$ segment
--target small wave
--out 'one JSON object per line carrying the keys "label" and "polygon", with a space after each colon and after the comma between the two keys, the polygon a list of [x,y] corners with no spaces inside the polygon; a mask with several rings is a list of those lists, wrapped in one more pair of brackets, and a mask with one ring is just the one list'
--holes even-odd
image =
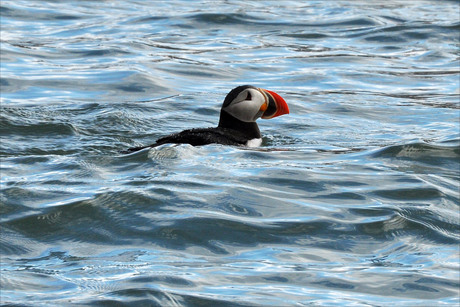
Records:
{"label": "small wave", "polygon": [[251,23],[250,20],[257,20],[257,18],[244,14],[232,13],[228,14],[218,13],[200,13],[189,16],[189,18],[196,21],[201,23],[212,24],[222,24],[237,25],[239,24],[246,25]]}
{"label": "small wave", "polygon": [[410,144],[394,145],[386,147],[377,151],[372,155],[376,158],[398,158],[415,160],[427,162],[433,164],[438,164],[438,163],[446,160],[453,161],[457,161],[460,157],[460,145],[453,146],[451,145],[447,146],[424,143],[412,143]]}

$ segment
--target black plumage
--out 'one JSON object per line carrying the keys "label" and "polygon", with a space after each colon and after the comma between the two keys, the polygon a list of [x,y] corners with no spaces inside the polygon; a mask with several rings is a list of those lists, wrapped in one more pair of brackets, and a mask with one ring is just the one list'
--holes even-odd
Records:
{"label": "black plumage", "polygon": [[255,122],[249,123],[241,121],[230,115],[224,111],[221,111],[219,124],[218,127],[210,128],[202,128],[190,129],[163,137],[159,139],[153,144],[146,146],[135,147],[127,149],[126,153],[130,153],[151,147],[156,147],[165,144],[173,143],[174,144],[189,144],[193,146],[198,146],[211,144],[215,143],[225,145],[246,145],[249,140],[256,138],[261,138],[260,130]]}

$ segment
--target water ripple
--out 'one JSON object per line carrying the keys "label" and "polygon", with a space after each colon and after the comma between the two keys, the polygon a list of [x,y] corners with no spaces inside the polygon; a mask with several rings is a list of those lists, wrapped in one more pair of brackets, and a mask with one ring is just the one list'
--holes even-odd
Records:
{"label": "water ripple", "polygon": [[[115,304],[172,306],[221,305],[225,306],[346,305],[458,305],[459,184],[460,180],[458,29],[458,1],[387,1],[383,3],[347,1],[236,1],[216,3],[209,1],[175,1],[150,3],[135,1],[99,1],[39,3],[27,1],[1,1],[2,57],[0,133],[2,300],[3,304],[62,305],[98,305]],[[199,147],[167,145],[126,155],[119,153],[129,147],[153,143],[158,138],[184,129],[217,125],[221,102],[230,89],[240,84],[251,84],[279,92],[289,104],[291,115],[259,122],[264,141],[258,149],[214,145]]]}

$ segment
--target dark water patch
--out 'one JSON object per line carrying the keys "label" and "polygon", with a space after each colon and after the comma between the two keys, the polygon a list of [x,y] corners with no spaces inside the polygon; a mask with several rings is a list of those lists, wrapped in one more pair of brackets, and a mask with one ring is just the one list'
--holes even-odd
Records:
{"label": "dark water patch", "polygon": [[455,31],[456,31],[460,30],[460,22],[454,22],[444,26],[444,28],[449,29]]}
{"label": "dark water patch", "polygon": [[[376,158],[392,159],[398,161],[410,161],[414,163],[420,163],[437,167],[444,166],[449,168],[454,171],[459,171],[460,169],[458,162],[460,158],[460,146],[445,146],[422,143],[415,143],[411,144],[390,146],[380,150],[372,155]],[[415,167],[413,170],[416,171]]]}
{"label": "dark water patch", "polygon": [[50,159],[50,158],[46,156],[26,156],[24,157],[19,157],[7,159],[2,160],[5,161],[13,161],[13,163],[28,165],[36,164],[41,163],[45,163],[51,160]]}
{"label": "dark water patch", "polygon": [[[232,202],[230,196],[229,198],[228,196],[228,201],[229,202],[222,206],[222,210],[229,213],[233,215],[247,216],[252,217],[260,217],[263,215],[262,214],[250,206],[234,203]],[[227,197],[222,197],[223,200],[227,198]]]}
{"label": "dark water patch", "polygon": [[252,23],[252,22],[248,20],[256,20],[258,19],[252,16],[249,19],[249,16],[244,14],[232,13],[228,14],[216,13],[202,13],[198,14],[195,14],[189,17],[191,19],[201,23],[212,24],[223,25],[221,24],[235,25],[242,24],[244,25]]}
{"label": "dark water patch", "polygon": [[313,33],[309,32],[311,33],[295,33],[285,34],[281,36],[296,38],[299,39],[304,39],[308,40],[313,39],[324,39],[328,37],[329,35],[321,33]]}
{"label": "dark water patch", "polygon": [[407,189],[378,190],[374,192],[377,196],[383,197],[385,198],[397,200],[405,202],[406,201],[424,200],[437,199],[443,196],[441,192],[436,189],[432,188],[425,188],[411,189],[407,188]]}
{"label": "dark water patch", "polygon": [[115,87],[121,91],[128,92],[144,92],[148,89],[146,87],[140,86],[136,84],[130,84],[126,85],[122,85]]}
{"label": "dark water patch", "polygon": [[348,201],[353,200],[365,200],[366,198],[366,197],[357,193],[349,192],[343,192],[341,193],[334,193],[326,195],[321,195],[320,198],[328,198],[340,200],[340,199]]}
{"label": "dark water patch", "polygon": [[115,57],[120,56],[120,57],[131,54],[130,52],[124,50],[112,48],[108,49],[106,49],[88,50],[89,49],[81,50],[70,49],[64,51],[64,54],[67,54],[68,57],[82,57],[86,58],[97,57]]}
{"label": "dark water patch", "polygon": [[5,187],[2,188],[1,195],[3,203],[1,207],[4,214],[10,214],[22,211],[28,211],[24,208],[31,208],[33,212],[34,212],[49,202],[71,195],[71,194],[65,191],[52,191],[45,189],[34,189],[24,182],[22,184],[18,182],[5,182]]}
{"label": "dark water patch", "polygon": [[375,19],[369,18],[353,18],[343,21],[338,21],[334,23],[325,23],[320,25],[324,26],[323,25],[328,27],[331,26],[342,26],[340,25],[349,26],[374,26],[380,24]]}
{"label": "dark water patch", "polygon": [[165,20],[169,20],[169,18],[168,17],[160,16],[140,16],[142,17],[137,16],[135,17],[130,19],[123,23],[130,24],[143,24],[147,23],[148,24],[152,23],[156,23],[159,21]]}
{"label": "dark water patch", "polygon": [[337,280],[333,281],[331,280],[327,280],[329,281],[324,281],[316,282],[315,284],[329,288],[349,290],[351,290],[355,288],[355,286],[350,284],[349,282],[344,280],[342,281]]}
{"label": "dark water patch", "polygon": [[164,290],[156,289],[132,289],[115,291],[108,294],[109,297],[113,297],[112,299],[108,299],[95,301],[90,301],[89,304],[93,306],[111,306],[115,305],[128,306],[156,306],[160,307],[165,306],[214,306],[212,305],[226,306],[247,307],[252,305],[242,302],[238,302],[236,297],[231,301],[220,299],[218,295],[213,295],[209,297],[204,296],[200,297],[182,293],[166,292]]}
{"label": "dark water patch", "polygon": [[[270,19],[262,18],[258,17],[253,14],[249,15],[245,14],[232,13],[228,14],[197,14],[187,17],[199,23],[209,23],[219,25],[239,26],[241,25],[252,26],[258,28],[261,26],[274,26],[283,27],[283,29],[296,28],[310,28],[333,29],[332,32],[337,33],[339,29],[343,30],[350,29],[360,28],[381,25],[377,20],[370,18],[350,18],[346,20],[341,19],[333,20],[326,22],[322,21],[314,22],[315,23],[287,21],[283,18],[278,18],[275,16]],[[290,36],[288,33],[286,36]]]}
{"label": "dark water patch", "polygon": [[304,180],[293,178],[282,178],[285,177],[281,174],[276,173],[277,176],[271,176],[270,172],[267,172],[264,177],[259,180],[265,183],[267,187],[271,188],[274,191],[281,190],[281,192],[297,191],[298,192],[302,191],[306,193],[310,192],[311,193],[315,193],[323,191],[326,189],[321,182],[310,181],[303,179]]}
{"label": "dark water patch", "polygon": [[[136,201],[140,203],[145,203],[149,206],[155,206],[155,200],[142,195],[132,193],[128,196],[124,197],[124,193],[102,194],[92,199],[80,201],[72,202],[72,199],[67,203],[41,210],[32,214],[12,219],[5,223],[5,226],[25,235],[39,239],[46,242],[54,242],[58,240],[63,240],[99,242],[107,244],[114,241],[123,240],[127,239],[124,234],[131,232],[136,233],[142,227],[140,221],[135,225],[131,225],[129,221],[130,216],[134,218],[142,220],[142,211],[137,212],[131,211],[127,212],[130,201]],[[128,227],[128,229],[120,228],[116,223],[121,223]],[[138,210],[141,210],[142,206],[137,206]]]}
{"label": "dark water patch", "polygon": [[138,283],[142,283],[143,284],[145,283],[158,284],[183,286],[186,287],[195,286],[195,284],[191,281],[184,278],[175,277],[171,276],[144,276],[142,277],[136,277],[130,280],[130,282]]}
{"label": "dark water patch", "polygon": [[[48,242],[58,240],[64,240],[67,238],[78,241],[84,239],[100,242],[110,242],[110,236],[106,236],[110,233],[103,234],[103,229],[98,229],[97,220],[102,217],[99,210],[83,203],[79,202],[73,205],[68,205],[61,209],[57,208],[53,208],[53,210],[48,210],[48,213],[40,213],[12,220],[4,224],[7,227],[29,237],[34,238],[43,242]],[[73,230],[68,234],[68,227]],[[92,233],[91,228],[96,226]]]}
{"label": "dark water patch", "polygon": [[[336,19],[332,19],[329,21],[318,21],[314,23],[286,23],[286,27],[290,27],[319,28],[330,33],[335,33],[336,35],[341,31],[355,31],[361,29],[367,29],[370,27],[372,28],[381,24],[378,20],[370,18],[362,18],[356,17],[358,18]],[[332,37],[334,35],[328,34]]]}
{"label": "dark water patch", "polygon": [[27,239],[26,237],[22,236],[15,232],[3,226],[0,238],[0,251],[3,257],[7,257],[10,255],[15,256],[24,255],[32,251],[33,247],[32,247],[34,242]]}
{"label": "dark water patch", "polygon": [[29,137],[34,135],[35,136],[45,135],[48,137],[52,137],[57,135],[61,136],[70,135],[75,135],[76,130],[71,124],[65,123],[35,122],[37,123],[26,125],[17,125],[13,123],[7,123],[3,122],[0,131],[1,134],[6,134],[12,130],[14,130],[17,135],[25,135]]}
{"label": "dark water patch", "polygon": [[[434,212],[427,207],[423,208],[419,204],[415,203],[405,207],[392,209],[384,208],[356,209],[351,209],[350,212],[357,215],[367,217],[360,223],[356,224],[356,229],[357,233],[364,233],[372,236],[376,239],[395,238],[406,236],[417,236],[427,241],[435,241],[444,244],[451,244],[455,245],[460,235],[454,221],[445,221],[438,213]],[[444,225],[438,227],[434,225]]]}
{"label": "dark water patch", "polygon": [[[5,48],[9,51],[7,53],[10,57],[15,55],[33,59],[42,59],[42,65],[47,64],[53,67],[69,68],[76,71],[89,65],[86,65],[81,67],[75,66],[80,60],[80,64],[87,63],[93,58],[101,57],[105,57],[106,62],[110,60],[114,61],[116,57],[125,57],[133,54],[121,48],[116,48],[108,46],[103,48],[91,49],[80,49],[80,46],[67,46],[67,50],[63,48],[58,51],[50,46],[54,42],[48,42],[32,40],[17,41],[9,40],[6,41],[8,48]],[[65,65],[65,60],[72,62],[71,66]],[[55,35],[65,35],[60,32]],[[73,61],[77,61],[74,65]]]}
{"label": "dark water patch", "polygon": [[259,226],[239,221],[226,220],[215,218],[191,218],[183,222],[179,221],[175,222],[170,226],[164,226],[155,231],[155,236],[159,242],[160,246],[182,250],[192,246],[199,246],[207,249],[214,254],[229,254],[230,251],[224,247],[228,244],[236,244],[240,246],[254,246],[260,243],[274,242],[276,240],[271,234],[266,232]]}
{"label": "dark water patch", "polygon": [[376,35],[371,35],[366,37],[365,40],[372,42],[379,43],[403,43],[407,42],[407,40],[400,36],[388,35],[378,34]]}
{"label": "dark water patch", "polygon": [[81,15],[73,14],[67,14],[62,12],[34,8],[34,5],[28,6],[23,6],[15,5],[7,4],[9,5],[2,4],[1,9],[1,16],[5,18],[17,19],[18,20],[41,21],[54,21],[52,20],[61,21],[66,21],[64,20],[72,21],[81,19],[83,17]]}
{"label": "dark water patch", "polygon": [[460,237],[460,232],[456,224],[456,218],[459,218],[453,212],[451,216],[444,216],[449,211],[435,208],[431,209],[421,209],[414,204],[412,207],[408,206],[400,209],[399,211],[401,216],[409,220],[414,223],[418,223],[423,227],[429,229],[430,232],[435,232],[436,236],[429,233],[425,236],[428,240],[437,239],[447,244],[456,244],[456,243]]}
{"label": "dark water patch", "polygon": [[195,65],[191,65],[182,64],[178,65],[172,65],[167,68],[163,69],[165,72],[172,73],[177,75],[186,76],[193,76],[196,78],[213,78],[226,79],[230,79],[230,78],[225,71],[222,71],[213,67],[204,70],[202,67],[198,67]]}

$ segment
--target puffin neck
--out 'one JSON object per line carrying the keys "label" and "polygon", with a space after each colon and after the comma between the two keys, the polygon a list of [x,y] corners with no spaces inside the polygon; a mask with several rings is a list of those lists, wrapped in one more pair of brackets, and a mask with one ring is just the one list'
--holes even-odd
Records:
{"label": "puffin neck", "polygon": [[219,123],[217,127],[230,129],[235,130],[247,135],[248,139],[261,138],[261,134],[258,126],[256,122],[244,122],[234,117],[226,112],[221,110]]}

